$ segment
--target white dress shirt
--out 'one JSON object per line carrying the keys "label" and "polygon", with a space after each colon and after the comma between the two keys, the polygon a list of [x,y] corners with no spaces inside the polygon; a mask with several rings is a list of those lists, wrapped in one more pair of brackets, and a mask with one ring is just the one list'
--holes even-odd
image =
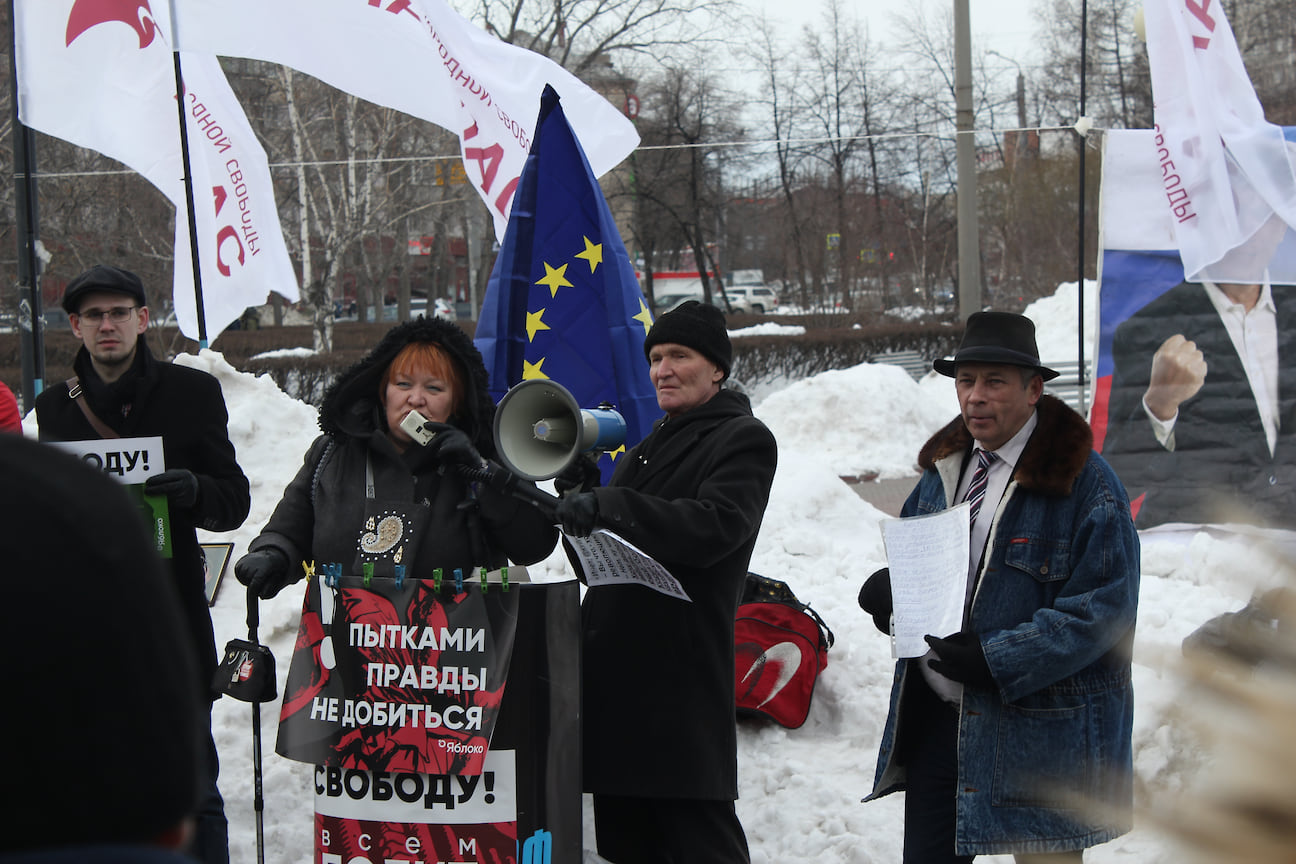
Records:
{"label": "white dress shirt", "polygon": [[[1276,309],[1267,272],[1259,300],[1249,312],[1242,304],[1233,302],[1215,283],[1203,281],[1202,286],[1218,314],[1243,365],[1251,392],[1257,404],[1271,456],[1274,451],[1279,425],[1278,402],[1278,363]],[[1158,441],[1166,450],[1173,451],[1175,447],[1174,429],[1178,414],[1164,422],[1152,415],[1144,398],[1143,405]]]}

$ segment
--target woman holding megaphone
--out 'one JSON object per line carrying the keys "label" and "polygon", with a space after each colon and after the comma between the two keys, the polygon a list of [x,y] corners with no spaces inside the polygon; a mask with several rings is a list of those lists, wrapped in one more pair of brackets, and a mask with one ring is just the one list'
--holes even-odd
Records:
{"label": "woman holding megaphone", "polygon": [[347,575],[433,579],[435,571],[475,573],[475,568],[534,563],[548,556],[557,541],[557,530],[541,511],[510,494],[469,478],[495,456],[492,428],[494,406],[487,389],[487,375],[481,355],[466,334],[454,323],[422,317],[393,327],[370,353],[339,377],[324,396],[319,415],[321,431],[264,528],[234,568],[237,579],[265,599],[303,576],[302,562],[339,562]]}

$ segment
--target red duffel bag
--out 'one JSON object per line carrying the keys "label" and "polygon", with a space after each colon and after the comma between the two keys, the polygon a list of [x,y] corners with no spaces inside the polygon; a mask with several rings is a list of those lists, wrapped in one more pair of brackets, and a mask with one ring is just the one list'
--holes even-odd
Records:
{"label": "red duffel bag", "polygon": [[817,678],[827,664],[827,653],[834,640],[832,632],[816,612],[798,599],[786,583],[749,572],[743,596],[735,618],[735,674],[736,708],[739,715],[768,717],[786,728],[799,728],[807,718]]}

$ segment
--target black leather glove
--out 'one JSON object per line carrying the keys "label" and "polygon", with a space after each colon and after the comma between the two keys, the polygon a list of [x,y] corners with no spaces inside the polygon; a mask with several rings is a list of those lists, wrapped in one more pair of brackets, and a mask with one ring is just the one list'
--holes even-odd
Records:
{"label": "black leather glove", "polygon": [[153,495],[164,495],[170,504],[183,509],[193,508],[197,503],[200,489],[198,480],[194,473],[186,469],[170,469],[147,478],[144,485],[145,493]]}
{"label": "black leather glove", "polygon": [[598,514],[598,499],[592,492],[581,492],[562,498],[555,507],[555,515],[567,535],[582,537],[588,536],[594,529]]}
{"label": "black leather glove", "polygon": [[269,599],[273,597],[289,583],[289,561],[284,553],[273,547],[266,547],[244,555],[235,565],[235,575],[239,582],[246,586],[261,599]]}
{"label": "black leather glove", "polygon": [[462,465],[473,468],[483,468],[484,461],[465,432],[449,424],[429,423],[424,425],[424,429],[435,433],[433,439],[425,446],[425,451],[432,460],[443,465]]}
{"label": "black leather glove", "polygon": [[861,608],[872,616],[877,630],[890,635],[890,619],[893,612],[893,605],[889,569],[884,567],[874,572],[866,581],[859,592],[858,601]]}
{"label": "black leather glove", "polygon": [[975,634],[959,632],[942,639],[928,635],[923,638],[938,656],[927,661],[930,668],[949,679],[971,686],[993,688],[995,683],[979,639]]}
{"label": "black leather glove", "polygon": [[601,476],[596,460],[582,454],[576,458],[553,479],[556,492],[562,497],[579,492],[588,492],[599,484]]}

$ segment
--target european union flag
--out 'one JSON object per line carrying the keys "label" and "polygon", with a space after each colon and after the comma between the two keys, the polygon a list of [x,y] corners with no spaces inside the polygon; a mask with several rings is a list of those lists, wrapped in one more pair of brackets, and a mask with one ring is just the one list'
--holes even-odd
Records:
{"label": "european union flag", "polygon": [[[528,379],[550,379],[566,387],[584,410],[609,402],[627,421],[627,448],[643,438],[660,415],[642,346],[652,320],[627,252],[601,190],[554,91],[546,85],[532,147],[520,177],[502,247],[490,277],[474,341],[486,361],[491,395],[496,402],[515,384]],[[600,457],[605,479],[611,463]],[[614,460],[625,450],[609,454]]]}

